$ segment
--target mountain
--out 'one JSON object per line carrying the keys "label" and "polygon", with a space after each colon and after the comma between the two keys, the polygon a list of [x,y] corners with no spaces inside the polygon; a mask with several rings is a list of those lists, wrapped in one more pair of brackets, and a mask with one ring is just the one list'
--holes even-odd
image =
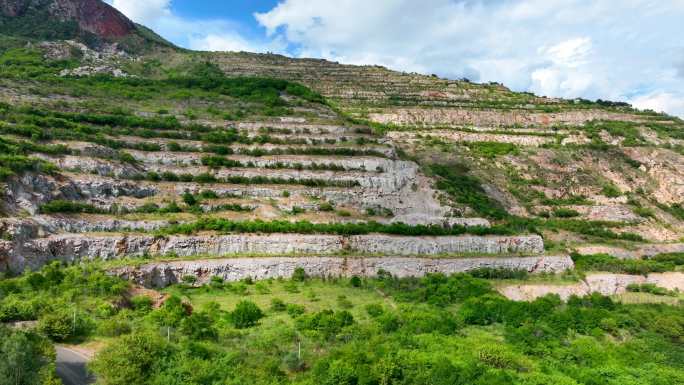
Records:
{"label": "mountain", "polygon": [[57,384],[56,373],[73,372],[74,362],[64,362],[64,344],[55,357],[53,343],[68,344],[70,353],[96,359],[87,366],[105,384],[682,384],[682,329],[684,327],[684,121],[651,111],[640,111],[623,102],[556,99],[512,91],[503,86],[274,54],[191,52],[171,45],[100,1],[0,1],[0,383]]}
{"label": "mountain", "polygon": [[60,40],[76,39],[92,46],[97,46],[103,43],[118,42],[131,50],[139,50],[146,46],[172,46],[170,44],[149,30],[134,23],[113,7],[99,0],[0,0],[0,29],[5,35],[45,40],[62,39]]}

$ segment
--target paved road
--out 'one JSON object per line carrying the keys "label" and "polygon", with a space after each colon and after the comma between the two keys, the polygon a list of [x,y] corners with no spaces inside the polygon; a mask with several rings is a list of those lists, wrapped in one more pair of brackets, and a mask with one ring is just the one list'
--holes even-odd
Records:
{"label": "paved road", "polygon": [[56,349],[57,356],[56,365],[56,370],[57,374],[62,380],[65,385],[84,385],[93,384],[96,379],[87,373],[86,366],[88,358],[83,355],[68,348],[57,346]]}

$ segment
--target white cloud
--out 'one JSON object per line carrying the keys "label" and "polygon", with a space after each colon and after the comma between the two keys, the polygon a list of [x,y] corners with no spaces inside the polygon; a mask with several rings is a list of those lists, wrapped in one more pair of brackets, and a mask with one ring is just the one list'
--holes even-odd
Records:
{"label": "white cloud", "polygon": [[165,38],[181,46],[191,49],[209,51],[219,51],[282,52],[283,48],[281,39],[264,39],[264,41],[253,41],[243,36],[240,32],[240,25],[225,19],[195,19],[182,17],[173,12],[171,0],[111,0],[109,3],[134,21],[143,24],[158,33]]}
{"label": "white cloud", "polygon": [[[453,78],[468,77],[473,80],[501,82],[517,90],[528,90],[550,96],[596,98],[616,100],[634,99],[635,90],[665,93],[684,88],[684,77],[671,75],[677,73],[675,52],[681,52],[681,21],[684,16],[684,1],[623,0],[618,8],[612,0],[424,0],[419,2],[411,0],[376,1],[360,0],[338,0],[333,4],[317,0],[284,0],[268,12],[254,15],[270,36],[279,37],[296,47],[292,52],[297,56],[315,56],[352,64],[382,64],[394,69],[436,74]],[[676,104],[669,103],[666,107],[668,112],[675,113]]]}
{"label": "white cloud", "polygon": [[637,97],[631,100],[632,105],[640,109],[647,109],[659,112],[665,112],[682,117],[684,117],[684,95],[682,94],[677,95],[669,92],[656,92]]}
{"label": "white cloud", "polygon": [[248,51],[253,48],[247,41],[240,36],[235,34],[216,35],[212,34],[203,37],[190,39],[190,48],[195,50],[210,51]]}
{"label": "white cloud", "polygon": [[114,0],[110,3],[125,15],[135,22],[146,25],[149,25],[156,22],[162,18],[171,16],[171,12],[170,8],[171,4],[171,0]]}
{"label": "white cloud", "polygon": [[559,66],[564,66],[572,68],[576,68],[587,63],[587,59],[592,49],[592,42],[590,38],[586,37],[575,38],[564,41],[548,48],[544,48],[540,49],[540,53],[546,56],[555,64]]}
{"label": "white cloud", "polygon": [[340,0],[333,3],[319,0],[282,0],[268,12],[254,14],[259,26],[263,27],[264,35],[245,34],[243,26],[224,19],[190,19],[174,13],[171,0],[107,0],[134,20],[150,27],[166,38],[184,47],[202,50],[226,50],[288,53],[300,57],[318,57],[350,64],[380,64],[398,70],[440,75],[452,78],[466,77],[475,81],[497,81],[517,90],[559,97],[638,101],[643,105],[657,103],[668,112],[684,115],[677,101],[684,86],[684,65],[682,60],[681,21],[684,17],[684,1],[622,0],[619,7],[611,0]]}

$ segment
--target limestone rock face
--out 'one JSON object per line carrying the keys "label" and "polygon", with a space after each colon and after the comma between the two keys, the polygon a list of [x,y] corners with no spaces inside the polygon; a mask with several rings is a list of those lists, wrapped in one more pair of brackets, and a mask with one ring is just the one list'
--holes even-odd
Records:
{"label": "limestone rock face", "polygon": [[266,235],[244,234],[230,235],[157,237],[149,235],[111,236],[68,234],[62,234],[16,242],[4,242],[0,247],[0,254],[5,256],[6,268],[12,271],[22,271],[28,268],[35,269],[52,260],[73,262],[83,260],[108,260],[130,256],[157,255],[171,255],[182,257],[201,255],[222,256],[241,253],[264,254],[328,254],[352,251],[362,254],[413,255],[432,255],[469,253],[492,254],[542,254],[543,242],[540,236],[487,236],[413,237],[377,235],[338,236],[334,235],[274,234]]}
{"label": "limestone rock face", "polygon": [[308,275],[320,277],[349,277],[353,276],[368,277],[376,276],[381,269],[398,277],[418,277],[430,273],[438,273],[451,274],[484,267],[520,269],[533,273],[549,272],[559,272],[573,268],[572,259],[566,256],[548,256],[546,257],[441,259],[385,257],[379,258],[302,257],[243,258],[152,263],[138,267],[127,267],[111,270],[110,273],[146,287],[164,287],[181,282],[184,276],[192,276],[196,278],[196,285],[208,284],[212,277],[219,277],[226,281],[238,281],[247,277],[255,279],[281,278],[290,278],[296,268],[303,268]]}
{"label": "limestone rock face", "polygon": [[684,290],[684,273],[678,272],[669,272],[667,273],[653,273],[646,276],[608,273],[596,273],[587,275],[584,281],[575,284],[559,285],[533,284],[515,285],[505,286],[498,289],[505,296],[510,299],[521,301],[530,301],[548,294],[558,294],[565,301],[572,295],[579,296],[584,296],[595,292],[608,296],[625,293],[629,284],[641,284],[650,283],[671,290]]}
{"label": "limestone rock face", "polygon": [[369,114],[370,120],[378,123],[414,126],[429,126],[469,125],[495,127],[501,127],[517,125],[526,126],[550,126],[554,124],[580,125],[592,120],[634,120],[635,117],[625,114],[618,114],[599,110],[573,111],[554,113],[532,113],[524,111],[504,111],[433,108],[429,109],[411,108],[404,108],[381,113],[375,113]]}

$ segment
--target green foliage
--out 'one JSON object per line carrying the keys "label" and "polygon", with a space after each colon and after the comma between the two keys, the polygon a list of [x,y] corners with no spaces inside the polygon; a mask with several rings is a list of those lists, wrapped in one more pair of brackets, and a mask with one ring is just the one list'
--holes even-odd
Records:
{"label": "green foliage", "polygon": [[164,358],[169,356],[172,348],[159,337],[149,333],[137,333],[130,335],[126,335],[104,348],[89,366],[106,385],[147,385],[154,374],[157,367],[164,362]]}
{"label": "green foliage", "polygon": [[300,267],[296,267],[293,272],[291,279],[294,281],[299,282],[303,282],[307,280],[308,276],[304,268]]}
{"label": "green foliage", "polygon": [[444,191],[454,199],[458,203],[467,205],[481,215],[496,219],[501,219],[505,218],[509,215],[498,202],[488,196],[484,190],[479,180],[473,176],[467,174],[467,170],[461,166],[457,165],[448,166],[448,165],[433,164],[429,166],[430,172],[439,178],[436,184],[437,188]]}
{"label": "green foliage", "polygon": [[581,255],[576,253],[571,255],[575,264],[576,269],[582,271],[602,271],[618,273],[637,274],[643,275],[654,272],[674,271],[676,265],[675,261],[669,260],[665,257],[657,257],[653,259],[619,259],[607,254]]}
{"label": "green foliage", "polygon": [[655,285],[650,283],[645,283],[643,284],[631,284],[627,286],[627,291],[632,292],[641,292],[648,293],[661,296],[677,296],[679,292],[669,290]]}
{"label": "green foliage", "polygon": [[[58,73],[59,71],[72,65],[73,64],[66,61],[59,61],[45,60],[40,51],[34,49],[24,48],[8,49],[0,54],[0,76],[4,78],[34,78],[46,75],[52,75]],[[2,16],[0,16],[0,28],[2,27],[1,23]]]}
{"label": "green foliage", "polygon": [[54,370],[55,350],[45,338],[32,331],[12,330],[0,324],[0,377],[5,385],[33,385],[58,384]]}
{"label": "green foliage", "polygon": [[618,197],[622,195],[622,193],[615,185],[611,184],[607,184],[603,186],[601,193],[605,196],[609,198],[614,198]]}
{"label": "green foliage", "polygon": [[681,220],[684,220],[684,206],[681,204],[674,204],[670,206],[663,204],[658,204],[658,207],[663,210],[667,212],[677,218]]}
{"label": "green foliage", "polygon": [[558,208],[553,211],[553,215],[556,217],[561,218],[571,218],[580,216],[579,212],[575,210],[566,208]]}
{"label": "green foliage", "polygon": [[222,233],[281,233],[354,235],[376,233],[417,236],[422,235],[441,236],[469,234],[483,235],[488,234],[512,234],[509,229],[501,227],[471,227],[455,226],[450,228],[434,225],[417,225],[413,226],[402,223],[382,224],[377,222],[341,223],[313,223],[306,221],[291,222],[287,221],[263,221],[259,220],[247,221],[234,221],[218,218],[204,218],[199,221],[167,226],[159,230],[160,234],[168,235],[175,234],[191,234],[203,231],[216,231]]}
{"label": "green foliage", "polygon": [[264,317],[264,314],[260,308],[254,303],[250,301],[241,301],[236,306],[234,310],[229,314],[229,318],[234,327],[241,329],[248,328],[256,325],[260,319]]}
{"label": "green foliage", "polygon": [[64,200],[54,200],[47,203],[41,205],[39,209],[41,213],[47,214],[64,213],[101,213],[105,211],[100,209],[90,204],[79,202],[68,201]]}
{"label": "green foliage", "polygon": [[38,330],[51,339],[55,341],[62,342],[75,335],[76,327],[70,314],[65,311],[47,314],[40,319],[38,325]]}
{"label": "green foliage", "polygon": [[487,279],[523,279],[528,278],[529,274],[526,270],[518,269],[496,268],[484,267],[474,269],[468,271],[468,274],[476,278]]}
{"label": "green foliage", "polygon": [[518,147],[514,144],[497,142],[466,142],[464,144],[471,152],[475,156],[484,158],[493,159],[499,156],[510,155],[518,155],[520,152]]}
{"label": "green foliage", "polygon": [[341,332],[343,328],[354,324],[354,317],[347,311],[335,311],[327,309],[319,312],[301,316],[296,319],[297,328],[304,330],[315,331],[319,333],[325,338],[330,338]]}
{"label": "green foliage", "polygon": [[584,124],[582,128],[590,139],[596,139],[600,140],[599,134],[604,131],[613,136],[623,138],[623,145],[628,146],[632,146],[645,144],[645,141],[638,128],[639,123],[623,121],[606,121],[594,120]]}

